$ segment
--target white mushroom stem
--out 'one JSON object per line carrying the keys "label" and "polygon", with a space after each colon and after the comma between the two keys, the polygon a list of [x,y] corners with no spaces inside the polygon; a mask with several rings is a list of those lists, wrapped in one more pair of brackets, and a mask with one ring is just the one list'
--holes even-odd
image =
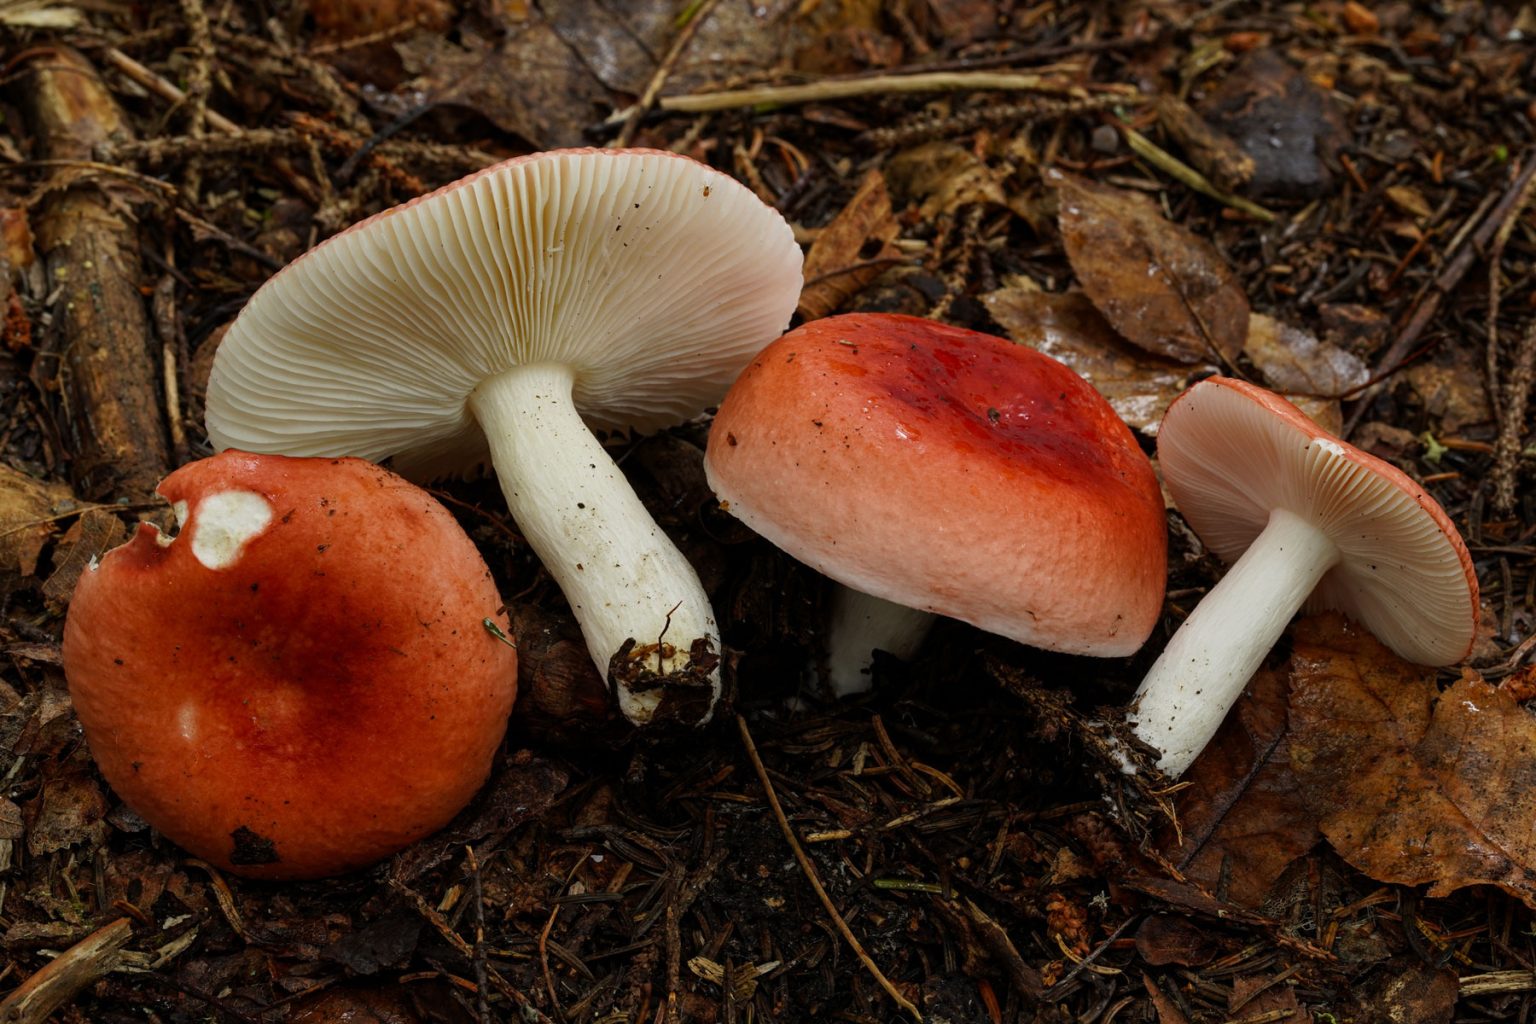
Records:
{"label": "white mushroom stem", "polygon": [[[718,652],[719,636],[711,605],[692,566],[662,532],[576,410],[573,399],[574,372],[564,364],[536,363],[511,369],[478,385],[468,405],[486,433],[498,478],[513,517],[532,548],[566,595],[601,676],[608,680],[611,659],[628,639],[640,647],[665,645],[648,655],[651,666],[664,675],[688,668],[692,642],[705,637]],[[660,689],[635,693],[618,685],[619,710],[635,725],[648,723],[661,699]],[[712,674],[711,708],[719,692],[718,670]]]}
{"label": "white mushroom stem", "polygon": [[1325,533],[1293,513],[1276,508],[1262,532],[1192,612],[1146,675],[1131,705],[1129,717],[1138,737],[1163,753],[1158,766],[1171,777],[1178,777],[1205,747],[1287,625],[1325,573],[1341,559],[1339,549]]}
{"label": "white mushroom stem", "polygon": [[827,681],[833,693],[840,698],[871,689],[872,651],[882,650],[905,662],[915,655],[937,618],[933,613],[904,606],[837,584],[833,593],[827,644]]}

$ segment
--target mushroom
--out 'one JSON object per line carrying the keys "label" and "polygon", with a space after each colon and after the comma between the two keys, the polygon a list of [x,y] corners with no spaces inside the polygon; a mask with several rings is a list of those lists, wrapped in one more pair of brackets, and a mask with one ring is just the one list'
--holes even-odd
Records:
{"label": "mushroom", "polygon": [[392,462],[406,477],[427,478],[470,471],[491,461],[520,530],[568,599],[600,674],[615,687],[621,710],[636,725],[660,718],[694,724],[708,719],[719,692],[718,633],[712,608],[693,568],[659,529],[590,429],[650,431],[688,419],[717,401],[748,359],[786,327],[799,293],[801,253],[786,222],[737,181],[689,158],[647,150],[572,150],[537,154],[499,164],[351,227],[293,262],[256,292],[221,343],[208,385],[207,426],[216,446],[299,455],[353,455]]}
{"label": "mushroom", "polygon": [[230,451],[180,468],[159,485],[182,526],[173,539],[149,523],[84,571],[68,606],[62,660],[76,712],[102,774],[119,796],[170,839],[201,858],[240,874],[269,878],[315,878],[365,866],[442,827],[466,804],[489,774],[516,692],[516,653],[490,631],[507,626],[495,585],[476,548],[448,512],[420,488],[365,460],[296,459]]}
{"label": "mushroom", "polygon": [[1158,459],[1176,506],[1205,544],[1233,566],[1191,613],[1142,681],[1128,716],[1138,737],[1162,753],[1158,765],[1169,776],[1179,776],[1203,749],[1291,618],[1301,606],[1337,609],[1353,617],[1404,658],[1427,665],[1447,665],[1466,657],[1474,641],[1479,608],[1477,580],[1464,543],[1442,508],[1403,472],[1323,431],[1294,406],[1268,390],[1237,380],[1213,376],[1194,385],[1169,406],[1158,433]]}
{"label": "mushroom", "polygon": [[1151,632],[1161,608],[1165,574],[1166,525],[1160,492],[1148,459],[1106,401],[1075,373],[1047,356],[988,335],[903,315],[849,314],[806,323],[764,349],[727,394],[711,427],[705,469],[722,505],[754,530],[807,565],[856,591],[900,605],[954,617],[1033,646],[1077,654],[1119,656],[1134,652]]}

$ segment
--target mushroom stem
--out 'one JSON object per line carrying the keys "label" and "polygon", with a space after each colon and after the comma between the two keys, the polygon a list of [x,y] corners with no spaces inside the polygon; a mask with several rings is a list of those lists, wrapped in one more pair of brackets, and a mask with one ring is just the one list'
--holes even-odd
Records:
{"label": "mushroom stem", "polygon": [[908,607],[837,584],[832,597],[827,646],[827,681],[834,695],[843,697],[868,691],[871,687],[872,652],[878,648],[905,662],[915,655],[937,618],[933,613]]}
{"label": "mushroom stem", "polygon": [[[513,368],[483,382],[471,394],[468,406],[486,433],[498,478],[514,519],[531,546],[566,595],[599,672],[616,691],[620,710],[634,725],[649,723],[672,685],[708,685],[709,692],[694,695],[702,709],[685,716],[691,723],[708,720],[720,690],[716,665],[692,665],[695,642],[703,639],[711,656],[719,650],[718,630],[710,603],[692,566],[658,527],[575,408],[573,400],[574,370],[562,364],[536,363]],[[631,640],[627,670],[615,674],[615,656]],[[630,685],[643,677],[645,686]]]}
{"label": "mushroom stem", "polygon": [[1171,777],[1178,777],[1205,747],[1282,631],[1327,571],[1341,559],[1337,546],[1325,533],[1294,513],[1276,508],[1259,536],[1191,613],[1144,678],[1132,703],[1128,718],[1139,738],[1163,753],[1158,767]]}

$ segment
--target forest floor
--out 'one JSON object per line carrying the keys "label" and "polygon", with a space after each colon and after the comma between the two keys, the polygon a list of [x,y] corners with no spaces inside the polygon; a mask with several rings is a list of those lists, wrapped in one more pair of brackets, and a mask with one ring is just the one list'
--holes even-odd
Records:
{"label": "forest floor", "polygon": [[[721,1022],[1226,1022],[1527,1020],[1536,990],[1536,722],[1522,703],[1536,695],[1536,506],[1525,445],[1536,338],[1535,9],[1523,4],[1364,2],[1083,3],[1076,0],[388,0],[187,0],[164,4],[4,2],[0,144],[0,262],[6,274],[0,377],[0,985],[4,1021]],[[59,647],[70,591],[88,561],[123,539],[169,468],[209,454],[201,410],[211,357],[226,326],[272,272],[344,226],[502,159],[545,148],[620,145],[676,150],[734,175],[785,216],[808,252],[799,320],[861,309],[929,317],[1040,347],[1091,379],[1152,452],[1160,413],[1189,383],[1219,371],[1292,395],[1317,421],[1419,481],[1465,535],[1482,587],[1482,623],[1468,662],[1439,672],[1407,664],[1338,616],[1305,617],[1286,634],[1211,748],[1178,782],[1124,772],[1111,729],[1144,671],[1223,568],[1173,512],[1164,616],[1140,655],[1105,660],[1047,654],[943,620],[910,665],[879,660],[870,695],[834,702],[804,688],[823,630],[827,583],[722,514],[702,478],[706,421],[614,447],[632,484],[699,569],[724,627],[729,704],[694,734],[637,735],[613,715],[559,591],[520,538],[493,483],[435,484],[510,597],[523,695],[489,785],[448,829],[374,868],[327,882],[248,882],[188,857],[121,803],[97,774],[67,696]]]}

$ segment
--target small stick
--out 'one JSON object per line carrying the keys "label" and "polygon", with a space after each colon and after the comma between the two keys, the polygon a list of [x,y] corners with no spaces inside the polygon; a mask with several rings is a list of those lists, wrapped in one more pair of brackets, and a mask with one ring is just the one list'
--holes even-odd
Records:
{"label": "small stick", "polygon": [[[976,90],[993,91],[1034,91],[1074,95],[1078,90],[1060,78],[1039,74],[980,72],[929,72],[906,75],[884,75],[868,78],[831,79],[798,85],[770,86],[662,97],[655,104],[660,110],[694,113],[763,105],[787,105],[890,94]],[[623,124],[630,116],[633,108],[627,108],[605,119],[604,126]]]}
{"label": "small stick", "polygon": [[1245,198],[1231,194],[1219,188],[1198,171],[1161,149],[1140,133],[1124,125],[1119,125],[1121,132],[1133,152],[1166,173],[1190,187],[1222,203],[1267,223],[1276,221],[1276,215],[1267,209]]}
{"label": "small stick", "polygon": [[1405,365],[1419,338],[1437,312],[1442,301],[1461,281],[1525,191],[1536,174],[1536,146],[1522,153],[1521,171],[1474,231],[1460,231],[1452,245],[1454,253],[1447,261],[1411,314],[1403,329],[1379,359],[1370,379],[1356,391],[1354,407],[1346,420],[1343,436],[1348,438],[1365,414],[1370,400],[1382,388],[1383,381]]}
{"label": "small stick", "polygon": [[1532,320],[1520,341],[1509,376],[1508,388],[1495,449],[1493,473],[1493,501],[1495,509],[1504,514],[1512,512],[1515,506],[1515,486],[1521,449],[1521,437],[1536,367],[1536,320]]}
{"label": "small stick", "polygon": [[[186,102],[187,95],[175,85],[114,47],[107,47],[102,53],[106,62],[149,91],[174,104]],[[273,166],[310,205],[317,207],[321,198],[315,184],[298,173],[286,157],[278,156],[273,161]],[[209,109],[206,113],[206,125],[219,132],[238,135],[243,131],[241,127],[215,110]]]}
{"label": "small stick", "polygon": [[43,1024],[53,1012],[72,1000],[77,994],[116,967],[122,948],[133,935],[129,918],[120,918],[96,931],[71,947],[35,973],[0,1002],[0,1020],[9,1024]]}
{"label": "small stick", "polygon": [[474,927],[473,964],[477,989],[476,998],[477,1017],[480,1024],[492,1024],[493,1019],[490,1015],[487,990],[489,984],[487,955],[485,945],[485,922],[481,872],[479,863],[472,846],[465,845],[466,867],[470,877]]}
{"label": "small stick", "polygon": [[820,881],[814,866],[805,853],[781,806],[766,768],[761,759],[744,718],[737,714],[736,720],[746,751],[762,785],[771,809],[798,863],[838,930],[865,968],[899,1007],[911,1014],[919,1022],[924,1019],[917,1007],[908,1001],[872,960],[838,910]]}
{"label": "small stick", "polygon": [[656,101],[658,94],[687,46],[699,28],[708,18],[720,0],[700,0],[687,15],[687,20],[681,27],[670,48],[656,68],[638,102],[629,108],[622,128],[612,144],[613,148],[624,148],[630,145],[641,119]]}

